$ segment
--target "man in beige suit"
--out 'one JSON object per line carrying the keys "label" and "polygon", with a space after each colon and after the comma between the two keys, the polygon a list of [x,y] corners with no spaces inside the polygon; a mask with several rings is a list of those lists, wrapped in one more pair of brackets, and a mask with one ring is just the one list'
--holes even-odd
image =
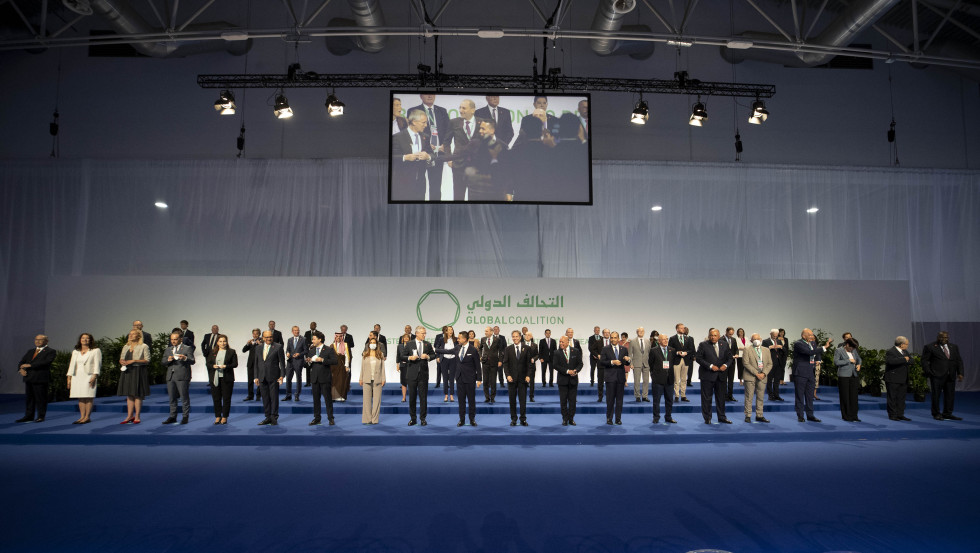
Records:
{"label": "man in beige suit", "polygon": [[744,409],[746,423],[751,422],[752,404],[753,393],[755,395],[756,421],[766,423],[770,422],[763,415],[763,405],[767,378],[773,366],[771,357],[768,349],[762,347],[761,337],[757,332],[751,335],[752,344],[743,349],[744,359],[744,365],[743,379],[745,392]]}
{"label": "man in beige suit", "polygon": [[628,351],[628,355],[633,361],[632,366],[633,370],[634,390],[635,402],[649,401],[648,394],[650,382],[650,368],[648,358],[650,351],[650,342],[645,336],[645,330],[643,326],[636,329],[636,337],[629,342]]}

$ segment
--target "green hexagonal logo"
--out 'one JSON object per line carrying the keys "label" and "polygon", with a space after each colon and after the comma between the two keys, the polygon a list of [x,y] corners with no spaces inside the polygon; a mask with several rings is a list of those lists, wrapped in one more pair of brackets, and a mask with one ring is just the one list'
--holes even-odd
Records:
{"label": "green hexagonal logo", "polygon": [[433,331],[440,331],[443,325],[454,326],[458,320],[460,313],[460,304],[456,296],[447,290],[441,289],[432,289],[423,294],[417,302],[417,316],[420,323],[426,328]]}

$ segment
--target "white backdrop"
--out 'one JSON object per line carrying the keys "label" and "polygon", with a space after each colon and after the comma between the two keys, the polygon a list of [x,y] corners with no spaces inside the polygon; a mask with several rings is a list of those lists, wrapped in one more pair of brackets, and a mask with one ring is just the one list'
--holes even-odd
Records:
{"label": "white backdrop", "polygon": [[[293,324],[305,332],[312,320],[329,336],[346,323],[355,340],[357,355],[375,322],[389,341],[388,380],[398,382],[394,366],[395,343],[405,324],[435,327],[453,323],[457,331],[474,329],[481,338],[486,324],[497,324],[510,342],[510,332],[526,325],[538,341],[549,327],[555,340],[570,326],[584,346],[595,325],[634,335],[636,327],[670,333],[678,322],[686,323],[696,341],[703,340],[711,326],[745,328],[747,337],[758,331],[764,338],[771,327],[783,327],[792,339],[805,327],[822,328],[837,337],[849,330],[867,347],[889,347],[897,335],[911,335],[909,303],[893,299],[908,296],[908,281],[792,281],[788,280],[702,281],[636,279],[521,279],[246,277],[152,277],[84,276],[80,277],[54,277],[49,280],[45,330],[55,348],[69,349],[81,331],[98,336],[122,336],[138,318],[152,335],[175,328],[182,319],[188,320],[198,345],[214,323],[238,350],[256,327],[264,330],[271,318],[286,338]],[[207,380],[203,362],[195,364],[193,380]],[[427,339],[432,342],[438,331],[429,329]],[[354,371],[361,366],[355,355]],[[238,380],[246,380],[242,370]]]}

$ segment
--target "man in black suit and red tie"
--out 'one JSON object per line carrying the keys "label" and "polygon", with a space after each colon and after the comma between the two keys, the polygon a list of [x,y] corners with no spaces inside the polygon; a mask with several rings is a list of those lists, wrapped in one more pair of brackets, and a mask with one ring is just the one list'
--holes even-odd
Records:
{"label": "man in black suit and red tie", "polygon": [[626,375],[630,366],[630,360],[627,347],[621,346],[618,332],[613,331],[609,335],[610,345],[605,346],[600,353],[599,366],[605,382],[607,395],[606,400],[607,407],[606,418],[606,425],[612,425],[615,415],[615,424],[622,425],[621,420],[626,379]]}
{"label": "man in black suit and red tie", "polygon": [[714,328],[710,328],[708,340],[701,343],[697,349],[696,358],[699,368],[699,377],[701,389],[701,409],[705,424],[711,424],[711,414],[712,396],[715,400],[718,423],[732,424],[725,414],[725,400],[727,389],[727,372],[733,370],[734,364],[734,359],[728,346],[725,342],[720,340],[720,332]]}
{"label": "man in black suit and red tie", "polygon": [[[416,109],[422,110],[427,118],[427,127],[423,133],[422,141],[429,143],[433,157],[448,153],[446,145],[450,141],[447,137],[450,132],[450,119],[447,111],[444,107],[435,105],[436,94],[420,94],[421,104],[410,109],[409,113]],[[437,162],[429,166],[426,171],[430,188],[429,201],[441,201],[441,187],[444,164]],[[432,135],[438,136],[438,145],[433,144]]]}
{"label": "man in black suit and red tie", "polygon": [[476,117],[494,122],[496,131],[496,138],[508,146],[514,137],[514,131],[511,111],[505,108],[499,107],[500,96],[485,96],[487,105],[475,111]]}
{"label": "man in black suit and red tie", "polygon": [[510,426],[516,426],[518,419],[517,403],[519,399],[520,407],[520,425],[528,426],[526,414],[526,398],[527,388],[531,380],[531,363],[532,351],[523,345],[521,332],[516,330],[512,332],[513,344],[507,347],[503,357],[502,368],[507,379],[511,421]]}
{"label": "man in black suit and red tie", "polygon": [[[921,358],[921,362],[924,374],[929,377],[930,383],[932,417],[937,420],[963,420],[953,414],[956,381],[962,381],[964,374],[964,365],[957,346],[949,342],[949,334],[945,331],[940,331],[935,342],[925,346]],[[944,402],[941,412],[939,408],[939,399],[942,394]]]}
{"label": "man in black suit and red tie", "polygon": [[677,423],[672,417],[673,393],[675,375],[673,369],[672,360],[675,356],[676,351],[668,345],[668,338],[666,334],[660,334],[656,345],[651,344],[648,361],[651,375],[651,391],[653,407],[653,424],[658,424],[660,420],[660,409],[659,405],[661,394],[664,398],[665,408],[665,422],[670,423]]}
{"label": "man in black suit and red tie", "polygon": [[480,386],[483,380],[480,357],[476,347],[469,342],[468,332],[461,332],[457,337],[455,352],[458,361],[457,366],[457,393],[459,408],[459,421],[457,426],[464,426],[467,413],[467,402],[470,426],[478,426],[475,421],[476,409],[476,402],[475,398],[476,388]]}
{"label": "man in black suit and red tie", "polygon": [[[427,168],[433,157],[432,149],[428,138],[424,132],[428,124],[425,113],[418,109],[411,109],[408,114],[408,126],[396,134],[392,136],[392,153],[391,166],[392,183],[391,196],[393,200],[423,201],[425,197]],[[430,200],[437,194],[440,182],[430,187]]]}
{"label": "man in black suit and red tie", "polygon": [[577,349],[569,344],[569,338],[563,335],[560,339],[557,347],[552,355],[552,365],[557,373],[562,421],[562,426],[576,425],[574,419],[576,407],[578,376],[583,367],[581,347]]}
{"label": "man in black suit and red tie", "polygon": [[15,421],[19,423],[34,421],[43,422],[46,415],[51,366],[55,359],[56,351],[48,346],[48,336],[40,334],[35,337],[34,342],[35,347],[27,351],[21,359],[18,368],[18,372],[23,378],[25,385],[25,397],[26,401],[25,416]]}

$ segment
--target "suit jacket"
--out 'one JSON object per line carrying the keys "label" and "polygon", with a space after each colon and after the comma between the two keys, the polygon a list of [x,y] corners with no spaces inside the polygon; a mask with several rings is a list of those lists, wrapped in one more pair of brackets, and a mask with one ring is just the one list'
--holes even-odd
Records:
{"label": "suit jacket", "polygon": [[[498,117],[495,126],[495,136],[506,145],[509,145],[513,138],[515,133],[513,125],[512,115],[510,110],[497,106],[497,113]],[[485,106],[476,110],[474,114],[477,117],[485,120],[492,121],[493,119],[489,106]]]}
{"label": "suit jacket", "polygon": [[729,347],[730,350],[734,359],[739,352],[738,343],[738,338],[733,335],[732,337],[722,336],[720,340],[724,340]]}
{"label": "suit jacket", "polygon": [[[702,342],[698,347],[695,358],[699,366],[699,379],[703,381],[713,381],[722,378],[727,378],[727,374],[734,369],[734,360],[730,349],[724,339],[719,339],[718,344],[719,353],[716,356],[713,346],[709,340]],[[719,366],[726,365],[726,371],[712,371],[710,368],[711,365]]]}
{"label": "suit jacket", "polygon": [[257,349],[262,345],[261,341],[253,347],[252,340],[250,337],[242,349],[242,353],[248,352],[247,364],[247,368],[254,369],[255,354]]}
{"label": "suit jacket", "polygon": [[[675,352],[674,358],[671,361],[671,366],[679,364],[683,360],[690,368],[694,362],[696,355],[696,347],[693,339],[688,336],[683,336],[683,343],[676,334],[669,338],[668,343],[668,347],[674,348]],[[688,354],[683,357],[678,354],[682,351]]]}
{"label": "suit jacket", "polygon": [[[626,372],[623,366],[630,366],[631,362],[624,359],[629,356],[628,348],[622,346],[618,346],[618,357],[614,349],[612,344],[603,348],[600,353],[599,366],[604,369],[604,382],[622,383],[626,383]],[[622,362],[622,366],[616,366],[611,364],[612,361],[617,359]]]}
{"label": "suit jacket", "polygon": [[570,340],[570,346],[578,350],[580,355],[584,358],[584,354],[581,345],[580,341],[577,339],[574,339]]}
{"label": "suit jacket", "polygon": [[[658,385],[671,385],[675,382],[672,359],[675,357],[675,350],[668,345],[666,358],[659,344],[649,350],[649,354],[646,358],[651,374],[651,380]],[[666,360],[668,364],[669,369],[663,370],[663,364]]]}
{"label": "suit jacket", "polygon": [[305,340],[307,344],[311,344],[312,342],[312,331],[308,330],[303,335]]}
{"label": "suit jacket", "polygon": [[861,364],[861,358],[856,349],[850,353],[854,358],[853,362],[848,358],[847,353],[844,347],[838,347],[835,352],[834,357],[834,362],[838,372],[838,377],[855,377],[859,375],[855,366]]}
{"label": "suit jacket", "polygon": [[207,333],[204,337],[201,344],[201,352],[202,356],[206,359],[210,354],[210,344],[212,333]]}
{"label": "suit jacket", "polygon": [[[237,352],[233,349],[229,347],[226,351],[226,356],[224,362],[225,367],[223,374],[225,379],[229,379],[230,382],[235,382],[235,376],[234,370],[238,365]],[[214,374],[216,370],[212,367],[216,364],[216,359],[218,351],[217,346],[214,351],[206,358],[207,369],[208,373],[208,383],[214,383]]]}
{"label": "suit jacket", "polygon": [[278,330],[273,330],[273,343],[278,343],[276,344],[284,345],[283,337],[282,333]]}
{"label": "suit jacket", "polygon": [[[310,347],[303,336],[297,337],[296,346],[293,345],[293,336],[290,336],[285,345],[286,361],[287,366],[291,366],[295,369],[301,369],[305,364],[305,360],[304,356]],[[293,354],[300,353],[299,357],[293,359]]]}
{"label": "suit jacket", "polygon": [[743,376],[743,380],[746,380],[762,371],[766,377],[758,380],[765,380],[768,376],[774,366],[769,350],[764,347],[760,347],[761,359],[763,366],[760,370],[758,366],[759,358],[756,353],[755,346],[751,345],[747,345],[743,351],[743,363],[744,369]]}
{"label": "suit jacket", "polygon": [[262,382],[272,382],[284,377],[285,372],[284,367],[284,354],[282,345],[277,343],[273,342],[265,359],[263,359],[263,355],[265,343],[255,346],[254,374],[254,378]]}
{"label": "suit jacket", "polygon": [[884,381],[888,383],[894,383],[903,384],[907,382],[910,362],[906,357],[912,358],[908,350],[901,350],[896,346],[886,351],[885,358]]}
{"label": "suit jacket", "polygon": [[[432,109],[435,123],[440,140],[440,145],[448,144],[449,140],[446,138],[450,131],[450,119],[447,111],[443,106],[433,105]],[[432,120],[430,124],[424,129],[422,133],[424,137],[423,142],[430,143],[432,131]],[[428,114],[426,106],[423,103],[406,111],[406,115],[414,109],[420,109]]]}
{"label": "suit jacket", "polygon": [[[434,360],[436,356],[434,349],[430,343],[422,341],[422,348],[419,352],[417,340],[414,339],[404,345],[403,350],[403,358],[397,361],[406,363],[406,380],[413,380],[418,379],[424,382],[428,382],[428,373],[429,361]],[[421,357],[415,360],[410,360],[409,356],[424,354],[429,355],[429,360],[422,359]]]}
{"label": "suit jacket", "polygon": [[459,382],[470,383],[481,382],[483,381],[481,364],[479,354],[472,342],[468,342],[465,355],[460,355],[462,348],[457,344],[455,351],[457,358],[457,378]]}
{"label": "suit jacket", "polygon": [[951,343],[947,344],[951,356],[947,359],[942,347],[935,343],[925,345],[921,358],[921,362],[924,374],[931,377],[942,377],[948,374],[953,375],[962,375],[964,370],[963,367],[963,362],[957,346]]}
{"label": "suit jacket", "polygon": [[505,376],[511,378],[516,382],[524,381],[527,378],[532,377],[531,365],[532,353],[529,348],[525,347],[522,343],[519,357],[516,352],[516,346],[513,344],[507,346],[502,360],[503,364],[502,366]]}
{"label": "suit jacket", "polygon": [[774,369],[778,371],[784,369],[786,360],[788,354],[786,346],[780,349],[768,349],[772,346],[777,345],[783,345],[781,341],[777,342],[771,338],[768,338],[762,341],[762,347],[766,348],[770,353]]}
{"label": "suit jacket", "polygon": [[[559,124],[559,119],[555,116],[551,114],[547,114],[547,128],[550,133],[555,134],[555,129]],[[530,112],[522,118],[522,122],[519,128],[523,127],[523,120],[529,118],[535,118]],[[529,138],[531,139],[536,138],[540,138],[540,136],[530,137],[524,137],[523,134],[519,138],[519,140]],[[531,111],[533,112],[533,108]]]}
{"label": "suit jacket", "polygon": [[[649,364],[649,356],[651,349],[651,344],[645,336],[644,338],[635,338],[629,342],[629,356],[632,361],[632,366],[636,369],[650,368],[652,365]],[[641,342],[642,344],[642,353],[641,350]]]}
{"label": "suit jacket", "polygon": [[182,332],[182,340],[185,345],[193,347],[195,346],[194,341],[194,333],[190,329],[186,329],[188,330]]}
{"label": "suit jacket", "polygon": [[345,333],[343,337],[343,341],[347,344],[349,349],[353,350],[355,346],[353,336],[349,333]]}
{"label": "suit jacket", "polygon": [[337,364],[338,359],[334,350],[329,344],[321,344],[319,356],[322,360],[320,361],[312,361],[317,355],[317,347],[311,346],[306,353],[305,359],[310,369],[310,384],[331,385],[332,381],[331,367]]}
{"label": "suit jacket", "polygon": [[[558,347],[558,341],[553,338],[542,338],[538,343],[538,355],[542,362],[542,364],[549,364],[552,362],[554,353]],[[550,347],[548,342],[550,339]]]}
{"label": "suit jacket", "polygon": [[397,126],[399,132],[404,129],[408,126],[408,122],[406,117],[400,116],[395,116],[393,121]]}
{"label": "suit jacket", "polygon": [[152,347],[152,339],[151,334],[145,331],[142,331],[143,339],[143,343],[147,345],[148,347]]}
{"label": "suit jacket", "polygon": [[[194,363],[194,347],[184,344],[180,344],[177,346],[167,346],[163,353],[161,363],[166,369],[166,381],[189,381],[191,378],[191,367]],[[174,353],[187,356],[183,360],[175,358],[170,360]]]}
{"label": "suit jacket", "polygon": [[594,335],[589,337],[588,343],[588,347],[589,353],[592,358],[598,359],[604,346],[604,338],[600,335],[598,338]]}
{"label": "suit jacket", "polygon": [[793,343],[793,352],[794,354],[792,366],[794,379],[797,375],[812,379],[815,378],[815,365],[810,363],[811,355],[819,362],[825,349],[824,347],[820,346],[815,342],[807,342],[801,339]]}
{"label": "suit jacket", "polygon": [[503,361],[503,355],[506,345],[503,336],[494,336],[491,346],[487,337],[481,338],[481,360],[493,367],[496,367],[498,363]]}
{"label": "suit jacket", "polygon": [[50,382],[50,372],[51,366],[55,359],[56,353],[54,349],[48,346],[44,346],[35,357],[35,352],[38,348],[32,348],[26,352],[17,365],[30,364],[31,366],[25,370],[27,374],[23,378],[24,382],[30,384],[42,384]]}
{"label": "suit jacket", "polygon": [[[582,353],[581,348],[577,349],[569,346],[569,357],[566,361],[565,355],[565,351],[560,349],[555,349],[552,355],[552,365],[558,373],[558,386],[578,385],[578,376],[583,367]],[[575,370],[577,375],[572,376],[568,375],[569,370]]]}
{"label": "suit jacket", "polygon": [[[393,184],[397,183],[405,187],[424,178],[424,173],[429,163],[422,160],[405,161],[403,156],[413,153],[413,139],[408,129],[405,129],[392,136],[391,161],[391,171]],[[420,150],[433,155],[433,151],[429,143],[429,138],[424,132],[419,134]]]}

